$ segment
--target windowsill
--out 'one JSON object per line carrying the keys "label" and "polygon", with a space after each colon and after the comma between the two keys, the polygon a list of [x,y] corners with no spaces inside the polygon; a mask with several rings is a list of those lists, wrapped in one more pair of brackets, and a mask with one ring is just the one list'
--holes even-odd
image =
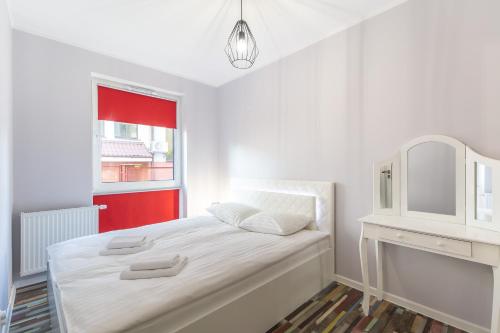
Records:
{"label": "windowsill", "polygon": [[[167,185],[159,184],[156,186],[145,186],[141,184],[134,184],[135,183],[129,184],[119,183],[120,186],[104,186],[93,189],[93,195],[121,194],[129,193],[144,192],[148,192],[157,191],[182,189],[182,186],[178,184]],[[128,186],[122,186],[127,184]],[[116,183],[112,185],[117,185]],[[136,185],[134,186],[129,186],[131,185]]]}

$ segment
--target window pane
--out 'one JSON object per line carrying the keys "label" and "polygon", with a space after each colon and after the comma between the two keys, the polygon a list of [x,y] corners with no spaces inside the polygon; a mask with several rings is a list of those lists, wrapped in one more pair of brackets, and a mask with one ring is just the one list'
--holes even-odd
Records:
{"label": "window pane", "polygon": [[174,163],[173,141],[174,129],[143,125],[128,124],[109,121],[100,121],[102,138],[101,143],[101,181],[105,183],[124,182],[161,181],[174,179],[173,167]]}

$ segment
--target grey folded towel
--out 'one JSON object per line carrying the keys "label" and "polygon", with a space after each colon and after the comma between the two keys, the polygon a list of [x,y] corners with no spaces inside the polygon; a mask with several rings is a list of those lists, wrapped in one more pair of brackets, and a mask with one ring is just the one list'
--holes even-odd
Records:
{"label": "grey folded towel", "polygon": [[144,236],[116,236],[118,237],[113,237],[109,242],[107,246],[107,249],[119,249],[126,248],[139,247],[145,245],[146,241],[146,237]]}
{"label": "grey folded towel", "polygon": [[142,246],[125,248],[100,250],[99,255],[103,256],[116,255],[122,255],[133,254],[145,251],[149,249],[153,246],[153,242],[148,242]]}
{"label": "grey folded towel", "polygon": [[152,270],[161,269],[165,269],[170,268],[174,266],[178,263],[180,258],[179,254],[175,254],[171,255],[165,255],[164,259],[151,260],[135,262],[130,265],[130,270],[133,271]]}
{"label": "grey folded towel", "polygon": [[186,266],[187,262],[187,257],[181,257],[178,263],[174,266],[170,268],[162,269],[151,270],[133,271],[122,271],[120,275],[120,280],[126,280],[147,279],[165,277],[171,277],[176,275]]}

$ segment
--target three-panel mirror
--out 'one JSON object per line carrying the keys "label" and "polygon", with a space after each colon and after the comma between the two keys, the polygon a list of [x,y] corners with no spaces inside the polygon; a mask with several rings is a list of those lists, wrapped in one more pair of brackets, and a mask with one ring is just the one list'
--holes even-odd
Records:
{"label": "three-panel mirror", "polygon": [[402,146],[400,154],[389,160],[374,165],[374,214],[381,215],[399,215],[412,218],[416,221],[423,219],[469,225],[500,231],[500,196],[494,196],[495,189],[500,189],[500,176],[496,177],[500,172],[500,161],[488,158],[476,153],[457,140],[447,136],[434,135],[417,138]]}

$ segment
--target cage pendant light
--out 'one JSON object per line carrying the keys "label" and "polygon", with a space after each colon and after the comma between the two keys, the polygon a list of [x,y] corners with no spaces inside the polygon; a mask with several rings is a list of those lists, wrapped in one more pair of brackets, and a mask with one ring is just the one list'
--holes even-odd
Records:
{"label": "cage pendant light", "polygon": [[259,53],[255,39],[246,21],[243,20],[242,15],[242,0],[240,2],[240,18],[237,22],[229,37],[225,52],[233,66],[240,69],[246,69],[251,67],[254,63]]}

